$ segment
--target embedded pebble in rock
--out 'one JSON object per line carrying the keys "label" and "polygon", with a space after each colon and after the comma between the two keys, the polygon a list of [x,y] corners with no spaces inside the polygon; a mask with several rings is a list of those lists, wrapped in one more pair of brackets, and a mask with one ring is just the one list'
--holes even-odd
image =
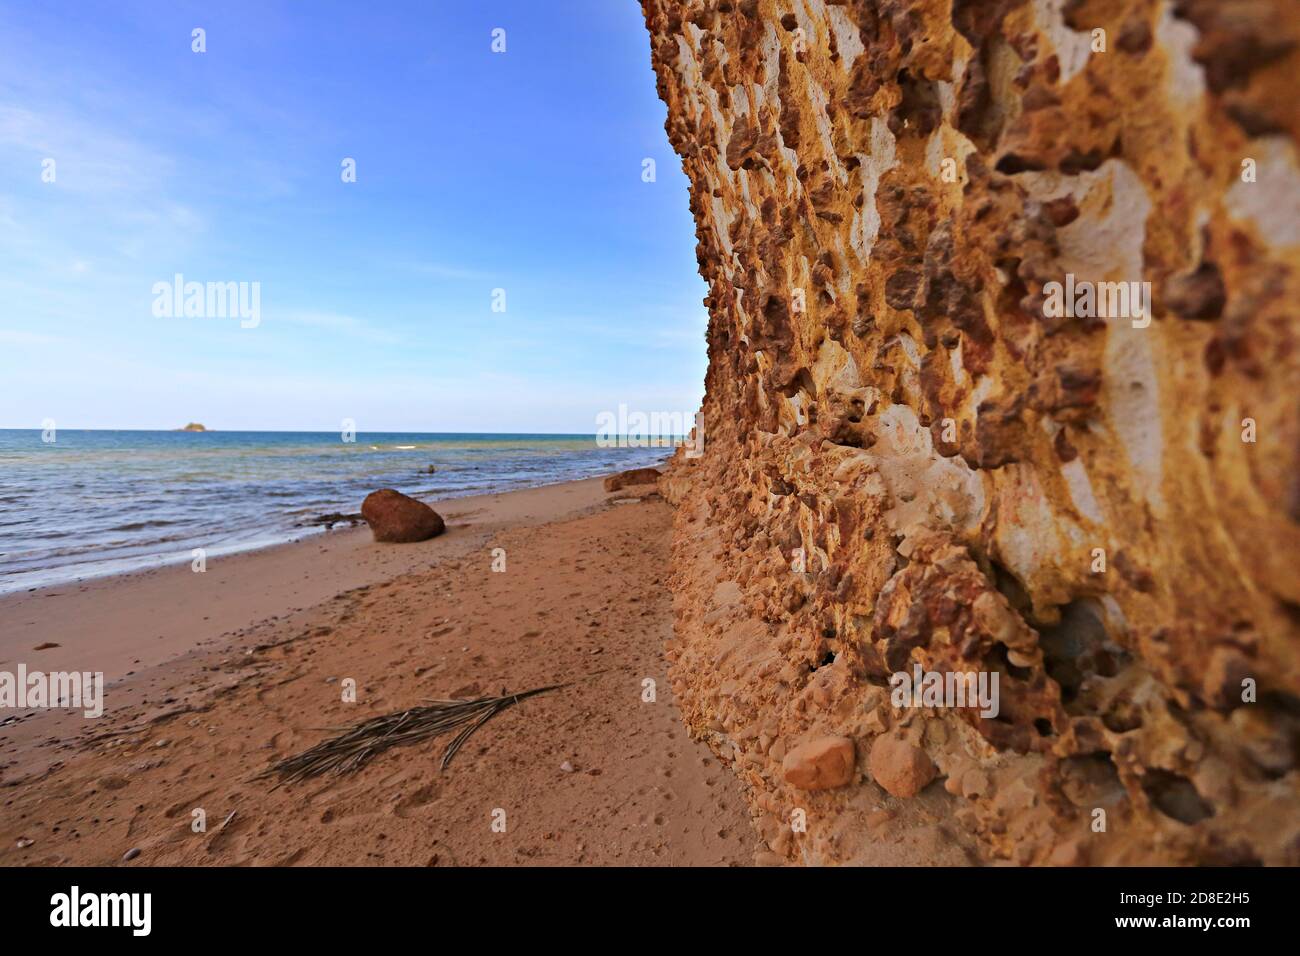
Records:
{"label": "embedded pebble in rock", "polygon": [[855,760],[854,741],[844,737],[823,737],[797,746],[786,754],[782,763],[782,778],[792,786],[805,791],[813,791],[837,788],[849,783],[852,777]]}
{"label": "embedded pebble in rock", "polygon": [[935,765],[923,750],[895,737],[882,736],[873,743],[869,761],[869,767],[872,777],[882,788],[895,797],[908,798],[916,796],[937,775]]}
{"label": "embedded pebble in rock", "polygon": [[961,777],[961,794],[967,798],[974,798],[987,793],[989,786],[988,776],[977,768],[971,768]]}

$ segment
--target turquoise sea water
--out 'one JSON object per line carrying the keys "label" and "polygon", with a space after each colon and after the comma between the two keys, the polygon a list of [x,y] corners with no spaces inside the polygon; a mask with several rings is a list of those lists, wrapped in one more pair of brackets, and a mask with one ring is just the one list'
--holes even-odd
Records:
{"label": "turquoise sea water", "polygon": [[188,560],[192,549],[203,547],[210,556],[283,542],[318,531],[299,524],[325,512],[356,513],[367,493],[385,486],[428,500],[516,489],[600,475],[664,461],[671,448],[599,448],[593,435],[359,433],[349,444],[336,432],[187,432],[59,430],[48,444],[39,430],[0,430],[0,593]]}

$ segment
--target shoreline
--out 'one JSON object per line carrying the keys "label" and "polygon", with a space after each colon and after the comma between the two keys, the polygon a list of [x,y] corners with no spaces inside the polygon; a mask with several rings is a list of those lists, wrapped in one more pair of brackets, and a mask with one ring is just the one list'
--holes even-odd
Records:
{"label": "shoreline", "polygon": [[0,431],[0,502],[5,503],[7,520],[0,525],[0,596],[191,562],[197,550],[218,558],[307,538],[317,533],[317,519],[333,513],[355,513],[367,494],[391,487],[430,504],[494,495],[605,475],[615,471],[661,463],[672,451],[666,447],[606,448],[597,437],[516,433],[361,433],[353,443],[336,434],[287,431],[197,433],[64,429],[47,437],[35,431]]}
{"label": "shoreline", "polygon": [[[514,490],[427,502],[442,514],[448,529],[443,535],[412,545],[375,545],[367,525],[309,532],[301,538],[209,557],[205,573],[191,571],[189,559],[18,591],[0,592],[0,669],[17,662],[23,653],[40,655],[39,666],[46,670],[102,670],[108,683],[134,668],[154,666],[171,657],[245,626],[240,624],[251,612],[253,624],[327,598],[332,589],[347,590],[415,569],[421,562],[460,553],[467,545],[466,532],[484,533],[496,526],[532,519],[534,510],[545,520],[556,520],[576,509],[595,507],[599,502],[601,478],[590,478]],[[148,603],[162,609],[181,601],[198,603],[197,612],[187,603],[183,615],[188,626],[198,632],[195,637],[176,633],[159,641],[114,634],[114,625],[131,616],[135,602]],[[318,579],[305,585],[291,578],[297,561],[312,561]],[[233,590],[245,596],[249,604],[230,608],[207,588],[214,584],[223,594]],[[89,620],[101,635],[92,646],[74,631]],[[45,642],[60,645],[40,652],[31,649]],[[367,557],[371,566],[341,563]],[[163,614],[159,630],[177,617]],[[65,598],[55,606],[42,603],[50,598]],[[256,600],[248,597],[255,587],[263,593]]]}
{"label": "shoreline", "polygon": [[[79,568],[79,564],[58,566],[19,572],[10,576],[9,581],[0,576],[0,602],[13,595],[43,591],[54,588],[75,586],[100,580],[142,574],[188,564],[192,561],[191,549],[183,548],[177,551],[115,559],[114,563],[129,565],[124,567],[105,566],[74,575],[59,574],[62,569]],[[298,544],[325,534],[337,533],[335,529],[326,529],[309,521],[297,525],[279,528],[266,532],[270,536],[224,545],[209,546],[204,549],[208,559],[224,558]],[[479,491],[434,498],[416,492],[412,496],[438,510],[438,506],[473,499],[490,499],[498,496],[545,489],[600,478],[604,475],[581,478],[570,478],[497,490]],[[366,530],[366,524],[362,523],[341,530]],[[660,468],[666,463],[666,458],[649,466]]]}

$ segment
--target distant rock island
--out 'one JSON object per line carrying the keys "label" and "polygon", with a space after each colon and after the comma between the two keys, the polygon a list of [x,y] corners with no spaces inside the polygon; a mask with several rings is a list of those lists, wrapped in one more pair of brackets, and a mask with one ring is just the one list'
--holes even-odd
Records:
{"label": "distant rock island", "polygon": [[176,431],[193,432],[206,432],[208,429],[202,424],[192,422],[181,428]]}

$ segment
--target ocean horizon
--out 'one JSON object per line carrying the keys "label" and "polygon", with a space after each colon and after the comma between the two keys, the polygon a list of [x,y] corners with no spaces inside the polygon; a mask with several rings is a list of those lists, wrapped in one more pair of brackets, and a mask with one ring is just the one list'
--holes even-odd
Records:
{"label": "ocean horizon", "polygon": [[285,543],[323,531],[311,521],[324,515],[357,513],[367,493],[387,486],[430,502],[542,486],[662,463],[673,447],[601,447],[595,434],[458,432],[357,432],[354,437],[340,432],[105,429],[59,429],[55,433],[34,429],[0,429],[0,594],[190,561],[194,549],[202,548],[208,558]]}

